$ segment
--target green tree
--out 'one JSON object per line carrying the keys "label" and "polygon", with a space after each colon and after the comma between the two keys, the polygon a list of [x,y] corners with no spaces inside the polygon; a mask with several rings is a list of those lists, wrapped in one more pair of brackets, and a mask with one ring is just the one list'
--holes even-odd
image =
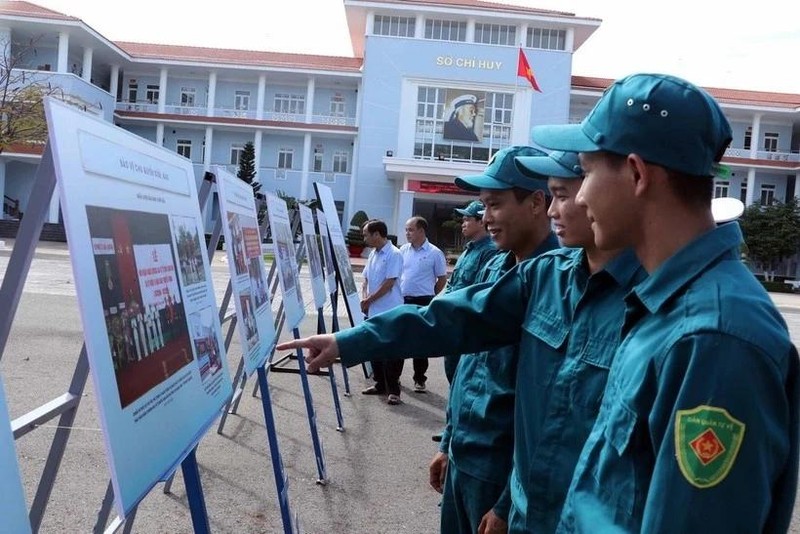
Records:
{"label": "green tree", "polygon": [[254,196],[256,196],[261,187],[260,183],[253,181],[257,173],[255,166],[255,155],[254,144],[251,142],[247,142],[244,146],[239,159],[239,167],[237,173],[237,177],[249,184],[253,188]]}
{"label": "green tree", "polygon": [[770,206],[752,205],[745,210],[739,222],[743,232],[749,258],[763,265],[765,280],[770,281],[774,280],[774,272],[779,263],[798,252],[800,248],[800,209],[797,198],[792,198],[785,203],[775,202]]}

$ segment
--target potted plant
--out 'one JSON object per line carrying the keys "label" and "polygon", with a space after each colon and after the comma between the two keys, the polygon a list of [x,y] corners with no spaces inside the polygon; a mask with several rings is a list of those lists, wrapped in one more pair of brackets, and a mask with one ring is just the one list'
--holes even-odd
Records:
{"label": "potted plant", "polygon": [[363,226],[369,219],[367,215],[363,210],[359,210],[352,216],[346,235],[346,241],[348,246],[348,250],[351,257],[360,257],[365,247],[365,243],[363,239],[362,228]]}

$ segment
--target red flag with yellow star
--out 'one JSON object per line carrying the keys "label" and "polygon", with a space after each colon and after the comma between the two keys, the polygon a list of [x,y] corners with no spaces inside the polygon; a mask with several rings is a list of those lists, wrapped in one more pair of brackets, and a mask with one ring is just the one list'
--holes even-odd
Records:
{"label": "red flag with yellow star", "polygon": [[535,78],[535,77],[522,48],[520,48],[519,51],[518,68],[517,75],[526,78],[529,82],[535,91],[542,92]]}

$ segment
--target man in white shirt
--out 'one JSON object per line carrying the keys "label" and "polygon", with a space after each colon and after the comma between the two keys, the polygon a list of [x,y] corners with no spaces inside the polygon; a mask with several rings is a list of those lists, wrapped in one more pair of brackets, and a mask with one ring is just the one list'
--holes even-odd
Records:
{"label": "man in white shirt", "polygon": [[[429,304],[433,297],[444,289],[447,279],[446,261],[443,252],[427,240],[427,234],[428,222],[422,217],[416,216],[409,219],[405,225],[406,238],[408,242],[399,248],[403,258],[403,265],[401,289],[404,303],[425,306]],[[428,358],[413,358],[414,375],[413,379],[415,392],[426,392],[426,387],[428,363]]]}
{"label": "man in white shirt", "polygon": [[[365,223],[361,229],[366,245],[373,248],[368,258],[363,274],[361,309],[367,316],[372,317],[404,303],[400,286],[397,282],[403,271],[403,258],[399,251],[388,238],[388,229],[383,221],[373,219]],[[361,392],[366,395],[387,395],[387,403],[391,405],[401,404],[399,379],[403,368],[403,360],[399,361],[372,361],[374,384]]]}

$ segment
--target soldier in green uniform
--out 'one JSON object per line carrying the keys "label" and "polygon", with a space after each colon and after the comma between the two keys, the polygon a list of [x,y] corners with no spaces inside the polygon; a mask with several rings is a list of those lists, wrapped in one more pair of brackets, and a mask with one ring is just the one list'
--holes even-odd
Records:
{"label": "soldier in green uniform", "polygon": [[[512,343],[519,343],[515,390],[513,466],[506,495],[511,497],[508,532],[554,532],[580,451],[597,416],[611,361],[617,347],[624,310],[623,297],[644,274],[632,252],[600,251],[595,247],[593,233],[584,209],[574,204],[582,175],[576,155],[559,153],[546,157],[519,158],[518,162],[535,174],[549,176],[548,185],[553,197],[549,210],[557,235],[565,246],[584,248],[560,249],[517,265],[493,285],[481,284],[438,297],[425,309],[401,307],[376,320],[334,336],[318,336],[284,345],[309,347],[309,370],[341,354],[345,364],[355,364],[363,355],[374,353],[401,357],[405,354],[437,354],[484,350]],[[502,532],[502,500],[484,516],[480,533]],[[492,397],[488,390],[467,418],[480,417],[480,405]],[[458,434],[461,421],[454,429],[454,437],[467,443],[471,434]],[[449,331],[449,337],[433,334]],[[489,433],[475,436],[479,442]]]}
{"label": "soldier in green uniform", "polygon": [[577,200],[587,208],[598,246],[605,248],[632,247],[650,276],[627,294],[621,344],[613,362],[600,413],[579,459],[557,532],[731,533],[786,532],[790,523],[797,484],[798,456],[798,357],[781,316],[762,287],[742,264],[737,250],[743,238],[737,223],[715,226],[711,211],[714,174],[731,138],[731,128],[718,104],[705,91],[681,79],[665,75],[639,74],[614,82],[582,124],[534,128],[534,141],[549,148],[579,151],[586,176]]}

